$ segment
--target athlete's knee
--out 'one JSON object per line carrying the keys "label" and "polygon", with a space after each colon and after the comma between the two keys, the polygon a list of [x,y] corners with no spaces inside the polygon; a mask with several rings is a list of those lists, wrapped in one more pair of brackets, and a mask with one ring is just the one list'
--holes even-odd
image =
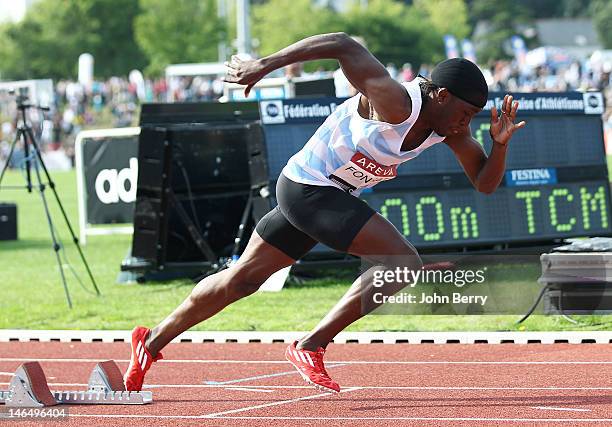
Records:
{"label": "athlete's knee", "polygon": [[397,267],[415,269],[420,269],[423,264],[421,259],[416,249],[411,244],[407,242],[397,244],[397,246],[389,248],[385,253],[375,254],[370,254],[362,257],[364,264],[372,266],[375,265],[389,269],[393,269]]}
{"label": "athlete's knee", "polygon": [[233,267],[204,278],[192,291],[189,297],[191,303],[194,305],[210,304],[211,294],[216,298],[223,299],[227,304],[252,294],[256,291],[266,279],[248,272],[248,269],[241,268],[237,266]]}
{"label": "athlete's knee", "polygon": [[270,274],[252,269],[241,265],[235,265],[227,271],[232,273],[228,277],[225,283],[226,292],[237,299],[245,297],[256,292],[269,276]]}

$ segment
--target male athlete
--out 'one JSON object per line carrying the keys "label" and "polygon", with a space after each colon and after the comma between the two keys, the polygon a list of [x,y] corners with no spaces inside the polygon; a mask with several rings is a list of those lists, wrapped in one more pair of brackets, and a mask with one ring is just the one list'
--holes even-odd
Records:
{"label": "male athlete", "polygon": [[[138,326],[133,330],[131,363],[124,378],[128,390],[140,390],[151,363],[162,358],[161,350],[175,337],[236,301],[254,293],[271,274],[293,264],[319,242],[337,250],[390,266],[401,258],[414,269],[423,267],[415,249],[392,224],[356,196],[364,189],[397,176],[397,165],[417,157],[423,150],[442,142],[452,150],[476,190],[490,195],[498,186],[504,173],[507,147],[512,134],[526,123],[514,124],[518,106],[509,95],[505,95],[500,116],[492,106],[490,134],[494,143],[488,155],[470,133],[469,122],[486,104],[488,91],[484,77],[476,65],[464,59],[448,59],[435,66],[430,80],[420,78],[401,84],[391,78],[384,66],[363,46],[344,33],[314,35],[262,59],[244,60],[234,56],[228,65],[226,81],[245,85],[246,96],[254,85],[270,72],[293,63],[321,59],[337,59],[349,82],[360,92],[342,104],[330,115],[302,149],[289,160],[278,180],[276,191],[278,206],[260,220],[241,258],[231,267],[201,280],[183,303],[153,329]],[[342,298],[308,335],[288,346],[285,355],[307,382],[325,391],[339,392],[340,386],[330,378],[322,362],[326,346],[341,331],[376,307],[366,298],[373,290],[369,269],[356,281]]]}

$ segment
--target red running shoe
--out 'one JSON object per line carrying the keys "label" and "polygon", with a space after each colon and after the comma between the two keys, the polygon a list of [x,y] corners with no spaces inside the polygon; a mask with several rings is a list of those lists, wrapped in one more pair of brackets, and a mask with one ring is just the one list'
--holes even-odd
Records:
{"label": "red running shoe", "polygon": [[131,357],[129,366],[124,376],[124,382],[127,391],[141,391],[144,380],[144,377],[153,362],[163,358],[160,351],[154,359],[144,345],[150,332],[149,328],[138,326],[132,330],[131,349]]}
{"label": "red running shoe", "polygon": [[323,358],[326,349],[320,348],[315,351],[311,351],[296,348],[297,340],[287,347],[285,354],[286,359],[294,366],[306,382],[314,386],[321,391],[335,393],[340,393],[340,386],[330,378],[324,367]]}

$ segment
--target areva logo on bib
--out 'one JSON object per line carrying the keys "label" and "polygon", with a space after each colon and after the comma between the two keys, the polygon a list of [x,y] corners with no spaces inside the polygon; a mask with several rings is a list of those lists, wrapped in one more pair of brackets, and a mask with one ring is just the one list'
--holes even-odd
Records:
{"label": "areva logo on bib", "polygon": [[368,188],[373,186],[380,182],[392,179],[397,176],[397,165],[386,166],[382,165],[357,151],[348,162],[337,169],[327,178],[340,186],[346,191],[350,193],[358,189]]}

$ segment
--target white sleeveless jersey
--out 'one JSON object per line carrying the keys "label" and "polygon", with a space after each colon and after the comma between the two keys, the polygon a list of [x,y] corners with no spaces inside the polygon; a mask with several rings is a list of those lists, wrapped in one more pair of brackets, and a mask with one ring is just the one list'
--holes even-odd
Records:
{"label": "white sleeveless jersey", "polygon": [[420,152],[445,139],[434,132],[416,149],[408,151],[401,151],[402,142],[418,118],[422,105],[421,92],[418,78],[410,82],[402,83],[411,98],[412,110],[410,117],[400,124],[391,124],[379,121],[364,119],[358,114],[359,94],[343,102],[324,122],[301,150],[290,158],[282,173],[292,181],[305,184],[337,187],[358,196],[362,190],[371,187],[380,182],[395,178],[397,174],[397,166],[418,156]]}

